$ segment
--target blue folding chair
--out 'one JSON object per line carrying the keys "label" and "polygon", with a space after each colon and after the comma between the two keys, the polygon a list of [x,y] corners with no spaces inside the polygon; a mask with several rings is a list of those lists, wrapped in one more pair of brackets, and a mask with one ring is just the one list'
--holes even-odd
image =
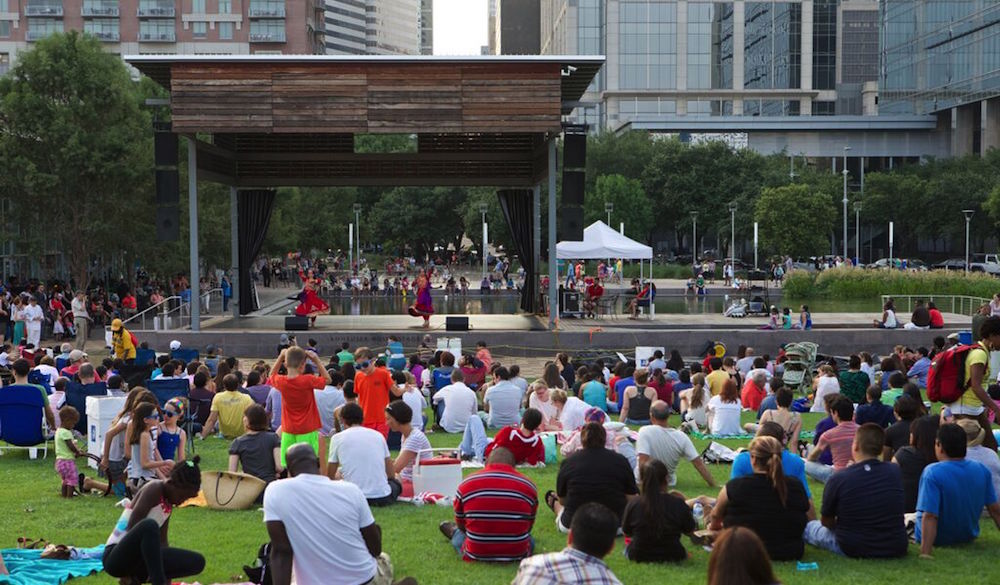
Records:
{"label": "blue folding chair", "polygon": [[193,405],[189,395],[190,391],[188,379],[168,379],[164,380],[146,380],[145,387],[156,396],[161,410],[167,402],[174,398],[181,398],[188,407],[183,421],[179,421],[186,432],[188,437],[188,445],[193,453],[195,449],[193,439],[194,410],[197,405]]}
{"label": "blue folding chair", "polygon": [[86,398],[89,396],[107,396],[107,385],[103,382],[99,382],[88,384],[82,384],[75,382],[70,382],[67,386],[65,392],[66,405],[73,406],[79,413],[80,419],[74,428],[83,435],[86,436],[88,430],[86,408]]}
{"label": "blue folding chair", "polygon": [[171,358],[183,361],[185,364],[190,363],[199,359],[199,353],[197,349],[192,349],[182,348],[177,350],[171,351]]}
{"label": "blue folding chair", "polygon": [[136,356],[134,364],[138,366],[143,366],[155,363],[156,357],[156,353],[154,350],[138,348],[136,350]]}
{"label": "blue folding chair", "polygon": [[45,420],[44,415],[45,402],[37,387],[26,385],[12,385],[0,389],[0,439],[8,444],[0,447],[0,451],[14,449],[31,449],[41,447],[43,451],[43,458],[47,456],[48,443],[45,435],[44,424]]}
{"label": "blue folding chair", "polygon": [[50,375],[36,370],[29,371],[27,380],[29,384],[36,384],[43,387],[47,394],[51,395],[53,390],[51,384]]}
{"label": "blue folding chair", "polygon": [[56,357],[55,359],[56,369],[61,372],[65,367],[69,365],[69,360],[66,358]]}

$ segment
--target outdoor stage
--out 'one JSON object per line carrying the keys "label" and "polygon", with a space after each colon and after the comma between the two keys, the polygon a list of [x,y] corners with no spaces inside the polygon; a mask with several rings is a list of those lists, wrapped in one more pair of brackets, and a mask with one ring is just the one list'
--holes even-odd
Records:
{"label": "outdoor stage", "polygon": [[[396,335],[411,354],[427,332],[436,339],[444,337],[461,338],[464,351],[473,349],[477,341],[484,340],[495,353],[516,357],[534,357],[562,351],[572,354],[580,352],[633,352],[636,346],[663,346],[669,350],[677,349],[685,356],[697,356],[708,341],[723,341],[732,352],[741,344],[756,347],[759,354],[776,354],[780,344],[803,341],[819,343],[821,353],[841,355],[867,350],[883,354],[898,344],[930,347],[934,337],[968,328],[969,317],[945,313],[946,329],[917,331],[873,329],[870,315],[861,313],[813,313],[817,328],[809,331],[789,330],[769,331],[757,329],[766,322],[763,318],[734,319],[716,315],[661,314],[652,319],[629,320],[625,317],[594,319],[562,319],[556,331],[547,330],[547,318],[528,315],[469,315],[470,331],[445,331],[446,315],[434,315],[429,331],[421,328],[421,320],[405,315],[319,316],[315,327],[307,331],[288,332],[297,335],[300,346],[310,338],[317,340],[325,357],[343,342],[348,342],[353,349],[361,345],[383,349],[388,335]],[[225,354],[273,359],[280,335],[285,332],[283,315],[263,315],[236,318],[227,315],[204,320],[201,331],[143,331],[137,335],[155,349],[165,348],[175,338],[188,347],[203,348],[210,343],[222,348]]]}

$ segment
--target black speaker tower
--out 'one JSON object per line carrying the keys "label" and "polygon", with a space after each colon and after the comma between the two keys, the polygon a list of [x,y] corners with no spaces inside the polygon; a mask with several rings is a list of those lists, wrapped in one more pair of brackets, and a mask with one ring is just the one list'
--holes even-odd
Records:
{"label": "black speaker tower", "polygon": [[587,129],[587,125],[564,125],[562,198],[560,210],[558,236],[560,240],[583,241],[584,218],[583,209],[585,194],[585,174]]}
{"label": "black speaker tower", "polygon": [[180,221],[179,205],[178,138],[173,132],[169,122],[154,121],[154,150],[155,168],[156,236],[159,241],[176,241],[180,235],[179,227]]}

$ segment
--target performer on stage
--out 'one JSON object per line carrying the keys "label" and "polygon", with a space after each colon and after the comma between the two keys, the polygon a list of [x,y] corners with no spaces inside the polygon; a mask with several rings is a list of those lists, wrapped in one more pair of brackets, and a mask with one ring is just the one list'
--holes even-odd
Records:
{"label": "performer on stage", "polygon": [[415,283],[417,290],[416,302],[408,308],[409,315],[416,317],[422,317],[424,321],[423,328],[429,328],[429,321],[430,317],[434,312],[432,301],[430,279],[430,271],[426,273],[422,272],[417,276]]}
{"label": "performer on stage", "polygon": [[319,288],[321,284],[321,280],[315,277],[313,271],[309,270],[307,274],[300,270],[299,275],[304,284],[304,288],[298,296],[300,303],[295,310],[296,315],[301,316],[306,316],[310,318],[310,325],[315,325],[316,317],[321,314],[327,314],[331,308],[316,292]]}

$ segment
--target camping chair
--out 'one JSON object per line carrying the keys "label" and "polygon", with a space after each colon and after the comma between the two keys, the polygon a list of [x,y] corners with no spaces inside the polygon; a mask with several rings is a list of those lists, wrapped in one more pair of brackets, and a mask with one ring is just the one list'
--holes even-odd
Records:
{"label": "camping chair", "polygon": [[43,458],[47,457],[48,441],[46,437],[44,412],[45,402],[37,387],[24,385],[11,385],[0,390],[0,439],[8,444],[0,447],[0,455],[6,449],[28,449],[33,456],[34,450],[41,446],[43,453]]}
{"label": "camping chair", "polygon": [[199,360],[199,353],[197,349],[190,349],[182,348],[177,350],[171,351],[170,355],[172,359],[176,359],[182,361],[186,364]]}
{"label": "camping chair", "polygon": [[50,375],[36,370],[30,370],[27,378],[28,384],[35,384],[43,387],[48,395],[51,395],[53,390],[51,384]]}
{"label": "camping chair", "polygon": [[74,428],[82,435],[86,436],[88,431],[86,408],[86,398],[89,396],[107,396],[107,385],[103,382],[99,382],[88,384],[81,384],[77,382],[70,382],[67,386],[65,392],[65,404],[74,407],[79,413],[79,420],[77,424]]}
{"label": "camping chair", "polygon": [[154,350],[138,348],[136,350],[136,357],[133,363],[137,366],[146,366],[155,363],[156,357],[156,353]]}
{"label": "camping chair", "polygon": [[605,294],[597,300],[595,310],[595,317],[610,316],[613,318],[617,319],[618,315],[616,309],[621,294],[615,294],[611,295]]}
{"label": "camping chair", "polygon": [[186,403],[186,411],[184,420],[178,421],[185,430],[188,437],[188,445],[194,453],[194,442],[192,438],[193,434],[194,414],[192,410],[192,402],[189,397],[190,387],[187,379],[168,379],[166,380],[146,380],[145,387],[156,396],[160,408],[163,408],[166,402],[174,398],[181,398]]}
{"label": "camping chair", "polygon": [[61,372],[65,367],[69,365],[69,361],[67,358],[55,357],[55,366],[57,370]]}
{"label": "camping chair", "polygon": [[[649,294],[649,298],[641,300],[637,303],[637,305],[641,313],[644,313],[649,320],[655,319],[655,302],[656,292],[655,288],[651,288]],[[648,312],[647,312],[643,309],[648,309]]]}
{"label": "camping chair", "polygon": [[119,370],[119,374],[127,385],[129,389],[139,386],[145,387],[146,382],[150,377],[152,370],[152,366],[147,364],[140,365],[137,363],[133,365],[125,365]]}

